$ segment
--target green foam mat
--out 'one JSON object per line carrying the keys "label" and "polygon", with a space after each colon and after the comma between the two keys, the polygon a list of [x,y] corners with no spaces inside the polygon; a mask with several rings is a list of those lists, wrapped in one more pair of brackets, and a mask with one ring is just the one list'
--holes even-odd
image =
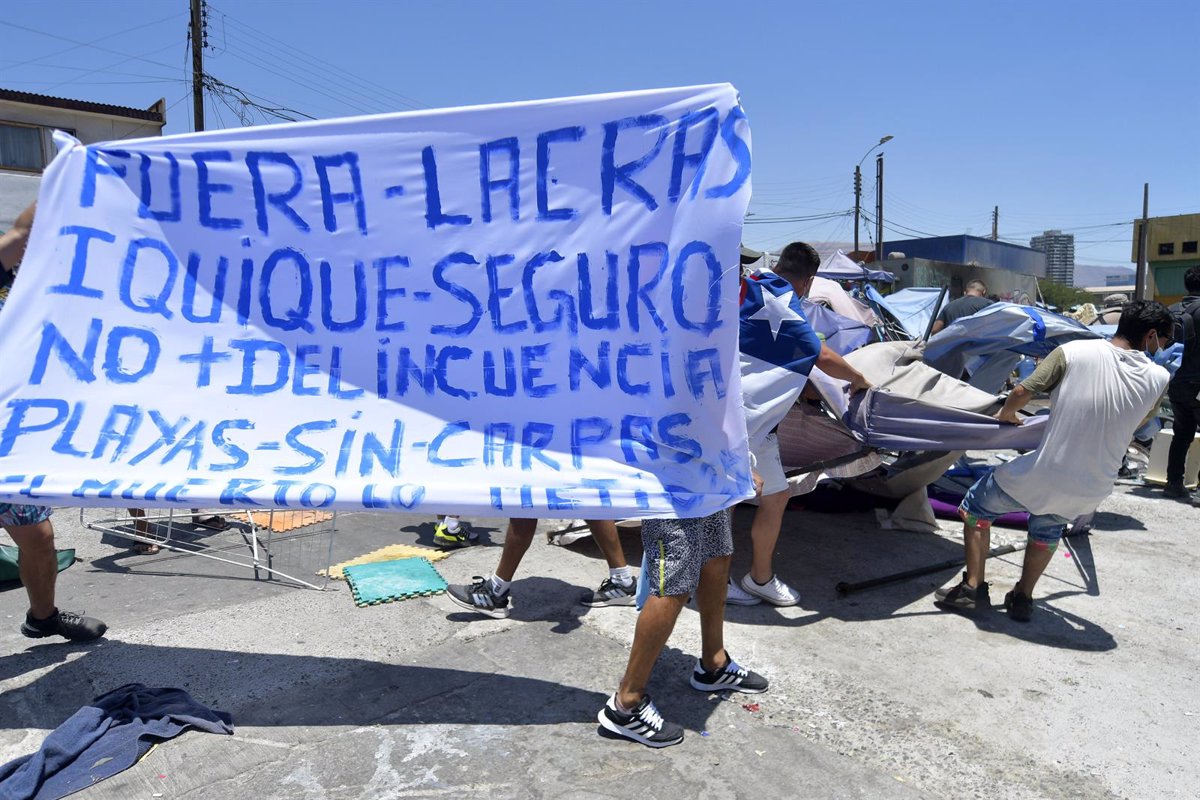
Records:
{"label": "green foam mat", "polygon": [[417,597],[438,594],[445,591],[447,584],[428,559],[421,557],[413,557],[346,567],[343,572],[351,590],[355,604],[361,607]]}

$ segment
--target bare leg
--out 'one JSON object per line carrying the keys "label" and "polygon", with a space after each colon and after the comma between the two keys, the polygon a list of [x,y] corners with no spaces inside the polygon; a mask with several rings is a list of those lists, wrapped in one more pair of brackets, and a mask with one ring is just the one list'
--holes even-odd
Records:
{"label": "bare leg", "polygon": [[522,559],[532,542],[536,531],[537,519],[511,519],[506,534],[499,563],[494,574],[502,580],[509,581],[513,579]]}
{"label": "bare leg", "polygon": [[26,589],[30,604],[29,614],[36,619],[47,619],[55,613],[55,587],[57,575],[57,560],[55,552],[53,527],[49,519],[33,525],[16,526],[5,528],[18,547],[19,572],[21,580]]}
{"label": "bare leg", "polygon": [[627,565],[615,523],[610,520],[588,520],[587,523],[593,537],[604,556],[610,569],[617,569]]}
{"label": "bare leg", "polygon": [[790,489],[761,497],[753,519],[751,528],[752,550],[752,564],[750,572],[752,579],[761,585],[766,583],[774,576],[773,563],[773,556],[780,533],[783,519],[791,494]]}
{"label": "bare leg", "polygon": [[990,528],[980,528],[968,522],[964,522],[964,544],[966,564],[966,582],[969,587],[976,588],[984,581],[987,556],[990,551]]}
{"label": "bare leg", "polygon": [[1032,599],[1034,587],[1049,564],[1056,549],[1048,546],[1044,543],[1036,540],[1030,540],[1025,551],[1022,574],[1021,578],[1016,587],[1021,594]]}
{"label": "bare leg", "polygon": [[[130,508],[126,510],[135,521],[134,524],[135,530],[138,534],[144,537],[149,537],[149,524],[144,518],[146,515],[143,509]],[[155,554],[160,552],[160,548],[157,544],[141,542],[135,542],[133,548],[138,554]]]}
{"label": "bare leg", "polygon": [[710,670],[725,666],[728,660],[723,643],[723,628],[728,578],[731,556],[711,558],[702,568],[696,594],[696,602],[700,617],[702,641],[702,650],[701,661],[704,668]]}
{"label": "bare leg", "polygon": [[628,664],[617,693],[617,701],[627,709],[632,709],[641,701],[654,665],[671,634],[678,617],[687,600],[687,595],[661,597],[652,594],[647,600],[638,618]]}

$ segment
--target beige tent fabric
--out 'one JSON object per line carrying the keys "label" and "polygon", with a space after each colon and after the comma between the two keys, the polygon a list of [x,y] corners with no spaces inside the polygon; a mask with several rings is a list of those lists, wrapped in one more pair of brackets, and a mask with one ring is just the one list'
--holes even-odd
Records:
{"label": "beige tent fabric", "polygon": [[922,347],[916,342],[881,342],[864,347],[847,355],[846,360],[863,373],[876,387],[893,393],[952,408],[990,415],[1000,408],[1002,402],[994,395],[972,387],[929,366],[922,361]]}
{"label": "beige tent fabric", "polygon": [[846,481],[847,486],[879,496],[891,498],[904,498],[917,491],[924,491],[925,487],[937,480],[964,454],[961,450],[947,453],[918,453],[902,459],[889,467],[885,471]]}
{"label": "beige tent fabric", "polygon": [[808,294],[809,299],[827,306],[837,313],[868,325],[878,325],[878,320],[869,307],[853,298],[835,281],[817,276],[813,280],[812,286]]}
{"label": "beige tent fabric", "polygon": [[921,488],[906,496],[890,514],[883,509],[875,509],[880,528],[886,530],[898,530],[923,533],[936,533],[939,527],[925,488]]}

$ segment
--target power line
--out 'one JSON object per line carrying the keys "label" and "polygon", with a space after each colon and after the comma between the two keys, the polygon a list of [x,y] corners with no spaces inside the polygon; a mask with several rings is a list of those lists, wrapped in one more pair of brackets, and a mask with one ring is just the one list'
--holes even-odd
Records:
{"label": "power line", "polygon": [[[347,99],[359,104],[367,103],[380,111],[394,111],[394,108],[379,102],[379,97],[349,86],[347,82],[330,79],[327,70],[323,73],[309,68],[300,62],[278,64],[297,73],[292,76],[293,80],[302,81],[311,88],[314,82],[340,96],[353,95]],[[235,36],[232,41],[232,46],[227,46],[224,52],[230,55],[264,69],[257,56],[242,48],[242,42]],[[268,57],[281,60],[287,57],[286,54],[272,54]],[[261,46],[253,45],[250,49],[262,50]]]}
{"label": "power line", "polygon": [[[48,88],[52,89],[76,82],[79,78],[87,77],[94,74],[107,71],[113,67],[119,66],[129,61],[143,58],[140,56],[131,56],[106,66],[90,70],[74,78],[60,82]],[[172,43],[165,46],[146,53],[145,55],[153,55],[171,48],[177,46],[177,43]]]}
{"label": "power line", "polygon": [[169,69],[175,69],[170,65],[140,56],[131,55],[127,53],[100,46],[90,42],[84,42],[33,28],[4,20],[0,20],[0,25],[13,28],[82,46],[119,56],[123,56],[130,60],[138,60]]}
{"label": "power line", "polygon": [[[345,97],[339,97],[313,85],[308,85],[308,89],[329,99],[354,109],[360,113],[378,113],[377,109],[367,108]],[[288,80],[294,80],[295,76],[286,74],[254,59],[249,58],[242,54],[231,50],[227,54],[266,72]]]}
{"label": "power line", "polygon": [[747,225],[770,224],[789,223],[820,220],[830,219],[849,216],[853,213],[852,209],[843,211],[811,215],[767,217],[751,216],[745,219],[744,224]]}
{"label": "power line", "polygon": [[[43,64],[39,64],[39,71],[50,69],[87,73],[93,72],[93,68],[54,64]],[[127,72],[115,70],[107,70],[108,74],[125,77],[154,78],[159,78],[164,76],[154,74],[131,72]],[[49,81],[41,82],[35,82],[16,79],[12,79],[12,82],[24,84],[37,83],[49,83]],[[8,62],[8,60],[0,59],[0,64],[7,63],[20,63],[18,62]]]}
{"label": "power line", "polygon": [[353,73],[334,63],[306,53],[296,53],[291,43],[271,35],[240,20],[219,9],[214,9],[222,16],[223,20],[234,23],[235,31],[239,27],[246,30],[246,35],[255,38],[264,43],[273,43],[274,47],[286,48],[284,52],[298,60],[305,61],[327,71],[332,70],[350,79],[375,88],[379,92],[389,95],[394,99],[409,108],[429,108],[428,104],[402,94],[388,87]]}
{"label": "power line", "polygon": [[6,69],[20,67],[38,63],[47,59],[73,51],[83,47],[90,47],[99,42],[174,19],[182,16],[182,12],[177,12],[158,20],[141,24],[102,36],[89,42],[77,43],[71,47],[21,62],[16,62]]}

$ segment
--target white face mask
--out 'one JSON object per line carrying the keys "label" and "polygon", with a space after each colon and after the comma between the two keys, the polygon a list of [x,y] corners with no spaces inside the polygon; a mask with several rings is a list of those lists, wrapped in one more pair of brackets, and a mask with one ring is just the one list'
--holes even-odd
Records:
{"label": "white face mask", "polygon": [[[1151,332],[1154,340],[1154,347],[1152,350],[1148,349],[1144,352],[1149,358],[1154,359],[1157,353],[1161,351],[1161,342],[1157,330]],[[1149,342],[1149,337],[1146,341]]]}

